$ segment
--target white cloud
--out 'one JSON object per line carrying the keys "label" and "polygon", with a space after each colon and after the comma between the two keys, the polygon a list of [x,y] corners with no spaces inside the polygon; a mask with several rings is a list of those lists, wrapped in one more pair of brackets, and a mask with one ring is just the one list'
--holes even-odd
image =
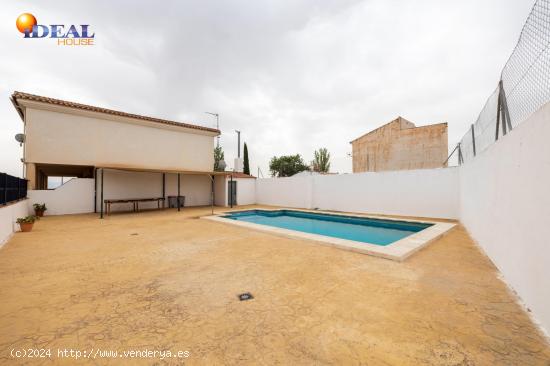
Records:
{"label": "white cloud", "polygon": [[[219,112],[223,135],[221,140],[229,163],[236,154],[236,128],[249,146],[252,172],[259,164],[266,175],[268,160],[275,155],[300,152],[309,161],[315,148],[326,146],[333,155],[333,170],[344,172],[351,170],[351,161],[346,155],[350,150],[350,140],[400,115],[418,124],[449,121],[449,144],[456,143],[474,119],[497,82],[500,70],[512,50],[532,4],[523,0],[499,0],[454,2],[437,0],[403,1],[372,0],[368,1],[309,0],[297,1],[242,1],[213,2],[188,1],[142,2],[4,2],[0,14],[0,42],[3,56],[0,60],[0,76],[4,86],[0,91],[0,170],[19,175],[21,152],[12,136],[21,130],[21,123],[8,98],[13,89],[138,113],[214,126],[214,121],[205,111]],[[96,33],[96,47],[58,47],[50,40],[24,40],[15,28],[15,19],[22,12],[35,13],[40,23],[89,23]]]}

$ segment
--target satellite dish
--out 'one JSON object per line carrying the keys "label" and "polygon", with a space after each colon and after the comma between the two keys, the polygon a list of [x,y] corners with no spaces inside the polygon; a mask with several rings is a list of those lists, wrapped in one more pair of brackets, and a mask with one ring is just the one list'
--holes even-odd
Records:
{"label": "satellite dish", "polygon": [[225,171],[226,167],[226,164],[224,160],[220,160],[218,163],[218,167],[221,171]]}
{"label": "satellite dish", "polygon": [[25,134],[19,133],[15,135],[15,140],[20,143],[20,147],[25,141]]}

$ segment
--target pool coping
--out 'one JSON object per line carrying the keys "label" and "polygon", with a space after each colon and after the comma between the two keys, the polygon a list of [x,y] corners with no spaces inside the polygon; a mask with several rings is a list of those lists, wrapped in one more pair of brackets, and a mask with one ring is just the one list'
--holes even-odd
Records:
{"label": "pool coping", "polygon": [[[401,262],[410,256],[447,233],[458,224],[454,223],[440,222],[425,220],[395,218],[383,216],[385,217],[348,213],[338,213],[319,210],[309,210],[290,208],[253,208],[240,210],[233,210],[209,216],[202,216],[201,219],[205,219],[226,224],[235,225],[284,237],[303,239],[346,250],[383,258]],[[431,224],[431,226],[416,233],[403,238],[385,246],[315,234],[241,221],[229,219],[221,216],[233,213],[250,211],[252,210],[275,211],[285,210],[312,213],[321,213],[330,215],[377,219],[416,223]]]}

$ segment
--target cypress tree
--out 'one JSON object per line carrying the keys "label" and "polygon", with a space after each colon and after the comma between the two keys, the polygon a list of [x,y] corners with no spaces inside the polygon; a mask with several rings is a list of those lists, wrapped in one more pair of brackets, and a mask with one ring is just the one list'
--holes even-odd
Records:
{"label": "cypress tree", "polygon": [[250,175],[249,159],[248,154],[248,150],[246,142],[244,143],[243,158],[244,156],[243,171],[244,173]]}

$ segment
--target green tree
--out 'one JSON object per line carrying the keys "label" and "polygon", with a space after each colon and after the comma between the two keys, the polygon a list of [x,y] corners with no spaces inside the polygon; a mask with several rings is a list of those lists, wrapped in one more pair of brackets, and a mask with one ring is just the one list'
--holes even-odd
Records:
{"label": "green tree", "polygon": [[312,167],[314,172],[328,173],[330,169],[330,154],[326,148],[321,148],[314,152],[314,159],[312,162]]}
{"label": "green tree", "polygon": [[303,171],[309,170],[309,168],[304,162],[302,158],[299,154],[294,155],[290,155],[277,157],[273,157],[270,162],[269,166],[272,177],[288,177]]}
{"label": "green tree", "polygon": [[224,153],[221,147],[222,146],[218,146],[214,148],[214,171],[224,171],[225,169],[225,163],[221,164],[219,163],[224,160]]}
{"label": "green tree", "polygon": [[248,150],[246,142],[244,144],[243,155],[244,159],[243,168],[243,172],[246,174],[250,175],[249,158],[248,154]]}

